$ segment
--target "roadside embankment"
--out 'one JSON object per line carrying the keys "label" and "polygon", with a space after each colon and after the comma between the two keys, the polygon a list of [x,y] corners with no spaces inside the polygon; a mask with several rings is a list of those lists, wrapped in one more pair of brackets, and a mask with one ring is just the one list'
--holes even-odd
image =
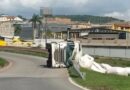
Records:
{"label": "roadside embankment", "polygon": [[48,55],[48,54],[47,50],[38,48],[31,48],[17,47],[11,47],[7,46],[9,47],[0,47],[0,51],[2,51],[14,53],[26,54],[31,55],[43,57],[47,57]]}
{"label": "roadside embankment", "polygon": [[[69,72],[70,76],[75,82],[84,87],[86,87],[92,90],[130,90],[130,86],[129,88],[130,82],[130,76],[126,77],[127,76],[122,76],[111,74],[104,74],[92,71],[88,69],[81,68],[81,71],[85,72],[86,74],[85,80],[82,80],[79,75],[78,75],[74,69],[75,68],[69,68]],[[128,59],[124,58],[118,58],[104,57],[100,57],[96,56],[95,59],[96,62],[101,63],[107,63],[113,66],[117,66],[121,67],[119,66],[126,67],[130,67],[130,61]]]}

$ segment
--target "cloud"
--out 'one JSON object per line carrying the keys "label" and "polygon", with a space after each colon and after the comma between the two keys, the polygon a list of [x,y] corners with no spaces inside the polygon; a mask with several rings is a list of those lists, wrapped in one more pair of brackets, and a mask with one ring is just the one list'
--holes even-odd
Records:
{"label": "cloud", "polygon": [[[130,10],[129,6],[130,0],[124,0],[126,1],[120,0],[0,0],[1,1],[0,6],[0,13],[4,13],[13,15],[17,15],[19,14],[27,16],[32,16],[33,13],[39,13],[40,6],[41,7],[49,7],[53,8],[54,15],[55,14],[81,14],[98,15],[113,16],[118,18],[122,18],[124,19],[129,18],[130,20],[130,13],[129,15]],[[125,14],[122,14],[123,13]]]}
{"label": "cloud", "polygon": [[104,16],[115,17],[115,18],[124,19],[128,21],[129,19],[130,21],[130,10],[127,10],[123,12],[117,12],[117,11],[109,13],[104,14]]}
{"label": "cloud", "polygon": [[118,12],[115,11],[115,12],[105,14],[104,16],[114,17],[121,18],[122,16],[122,18],[126,16],[122,13]]}

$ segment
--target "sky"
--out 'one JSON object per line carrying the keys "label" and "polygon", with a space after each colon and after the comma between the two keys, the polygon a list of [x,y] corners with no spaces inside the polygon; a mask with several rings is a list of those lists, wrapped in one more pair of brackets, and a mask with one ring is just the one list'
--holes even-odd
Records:
{"label": "sky", "polygon": [[40,7],[48,7],[52,8],[53,12],[53,14],[58,15],[87,15],[104,16],[108,16],[117,18],[121,19],[128,20],[130,21],[130,4],[129,6],[130,0],[0,0],[0,13],[2,14],[17,15],[21,15],[25,17],[30,17],[34,14],[33,13],[39,14],[39,11]]}

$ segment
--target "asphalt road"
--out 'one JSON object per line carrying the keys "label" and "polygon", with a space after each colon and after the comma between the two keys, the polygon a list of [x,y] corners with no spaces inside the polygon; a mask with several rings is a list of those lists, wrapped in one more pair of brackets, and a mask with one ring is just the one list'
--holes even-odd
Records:
{"label": "asphalt road", "polygon": [[55,69],[47,68],[45,67],[46,63],[46,58],[44,58],[33,56],[18,54],[9,53],[5,52],[0,52],[0,57],[4,58],[14,63],[12,65],[10,68],[3,70],[5,71],[0,71],[0,90],[81,90],[81,89],[71,84],[68,80],[68,74],[66,69]]}

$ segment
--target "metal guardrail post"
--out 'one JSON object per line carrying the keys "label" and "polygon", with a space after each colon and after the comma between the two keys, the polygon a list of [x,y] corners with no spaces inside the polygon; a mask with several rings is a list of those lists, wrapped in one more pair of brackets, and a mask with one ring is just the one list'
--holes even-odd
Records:
{"label": "metal guardrail post", "polygon": [[85,80],[86,74],[85,72],[81,72],[80,69],[80,68],[79,64],[73,61],[73,66],[74,68],[83,80]]}

